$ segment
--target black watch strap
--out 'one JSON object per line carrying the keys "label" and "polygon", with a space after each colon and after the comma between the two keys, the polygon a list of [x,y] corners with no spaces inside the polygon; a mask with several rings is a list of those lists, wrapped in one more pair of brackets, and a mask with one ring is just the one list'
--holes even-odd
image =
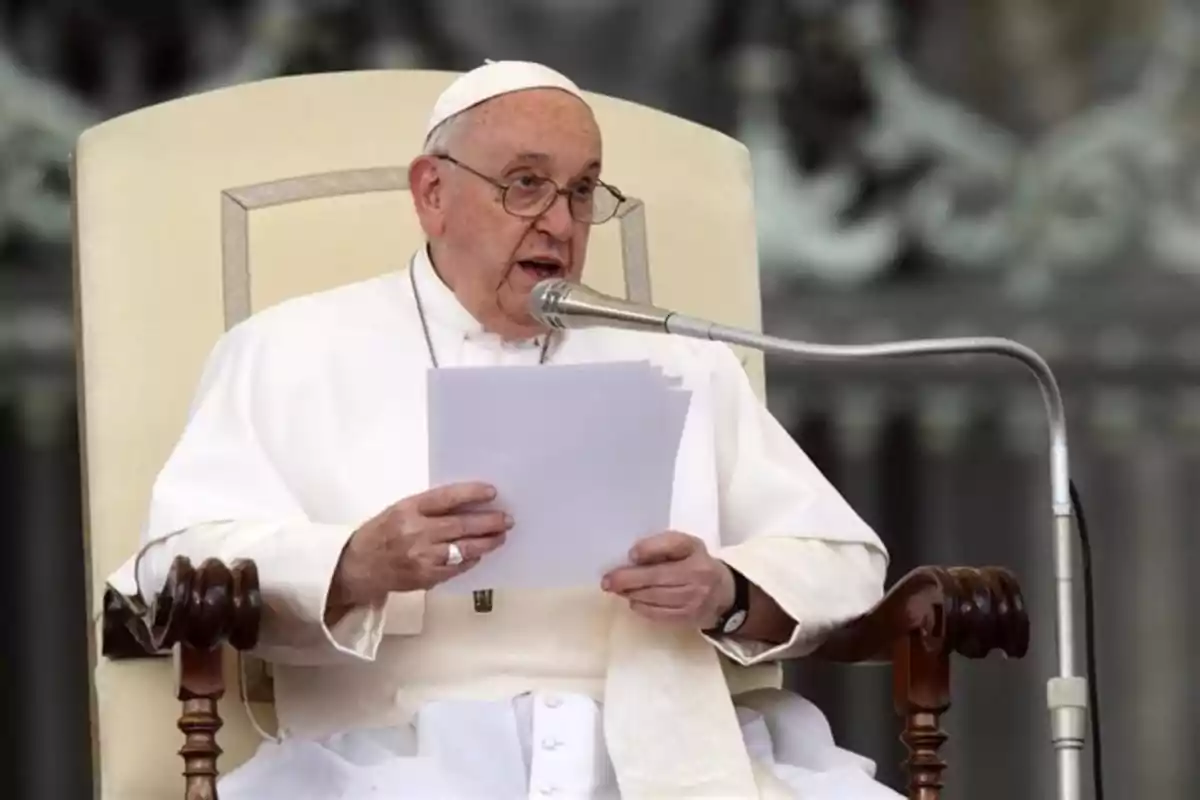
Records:
{"label": "black watch strap", "polygon": [[750,591],[750,584],[747,578],[735,569],[729,567],[734,580],[734,601],[713,627],[702,631],[705,635],[714,636],[725,636],[733,634],[743,626],[749,613]]}

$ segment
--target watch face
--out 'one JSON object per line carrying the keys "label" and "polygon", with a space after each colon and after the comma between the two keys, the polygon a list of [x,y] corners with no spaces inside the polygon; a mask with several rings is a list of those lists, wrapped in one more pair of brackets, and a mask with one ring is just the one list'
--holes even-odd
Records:
{"label": "watch face", "polygon": [[723,627],[723,631],[728,634],[738,630],[743,624],[748,613],[744,610],[739,610],[731,614]]}

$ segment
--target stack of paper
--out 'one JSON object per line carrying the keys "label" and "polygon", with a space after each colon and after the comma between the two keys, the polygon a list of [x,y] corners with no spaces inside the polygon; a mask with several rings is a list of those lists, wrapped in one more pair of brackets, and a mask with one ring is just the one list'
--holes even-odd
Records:
{"label": "stack of paper", "polygon": [[637,540],[665,531],[669,526],[675,463],[692,394],[648,362],[617,362],[576,365],[432,369],[428,374],[429,470],[431,486],[464,481],[483,481],[496,486],[499,495],[492,506],[509,512],[516,522],[504,545],[471,569],[434,590],[459,593],[482,589],[541,589],[597,586],[604,572],[628,562],[628,551]]}

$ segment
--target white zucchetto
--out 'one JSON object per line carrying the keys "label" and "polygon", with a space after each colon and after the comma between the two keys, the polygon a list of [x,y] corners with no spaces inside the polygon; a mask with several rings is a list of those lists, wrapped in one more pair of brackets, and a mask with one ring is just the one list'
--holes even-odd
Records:
{"label": "white zucchetto", "polygon": [[532,62],[516,61],[489,61],[484,65],[461,75],[440,95],[435,103],[427,125],[426,138],[442,122],[478,104],[501,95],[517,91],[541,88],[552,88],[565,91],[582,99],[582,92],[576,84],[560,73],[546,66]]}

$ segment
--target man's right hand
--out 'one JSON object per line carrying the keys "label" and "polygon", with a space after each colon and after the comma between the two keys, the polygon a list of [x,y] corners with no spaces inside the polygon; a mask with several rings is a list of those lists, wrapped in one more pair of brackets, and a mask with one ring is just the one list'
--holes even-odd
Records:
{"label": "man's right hand", "polygon": [[[333,624],[354,606],[383,604],[388,593],[428,589],[471,568],[485,555],[502,545],[514,521],[501,511],[472,510],[468,507],[495,500],[496,488],[484,483],[460,483],[439,487],[399,501],[365,523],[352,535],[339,560],[327,604],[326,623]],[[464,561],[456,566],[447,566],[451,543],[457,544]]]}

